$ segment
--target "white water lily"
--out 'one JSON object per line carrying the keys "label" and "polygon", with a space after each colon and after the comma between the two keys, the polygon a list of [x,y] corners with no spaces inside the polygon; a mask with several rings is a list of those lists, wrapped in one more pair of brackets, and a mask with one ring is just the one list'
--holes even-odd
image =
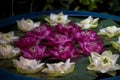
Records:
{"label": "white water lily", "polygon": [[47,74],[47,75],[52,77],[63,76],[68,74],[74,71],[75,63],[74,62],[70,62],[70,59],[69,59],[67,60],[65,61],[67,62],[62,62],[50,64],[47,64],[47,68],[43,69],[42,72]]}
{"label": "white water lily", "polygon": [[115,70],[120,70],[120,65],[115,63],[117,62],[117,60],[119,56],[118,54],[112,54],[112,52],[110,51],[105,51],[100,55],[99,53],[93,52],[91,53],[90,62],[90,63],[87,67],[88,70],[99,71],[97,72],[106,73],[110,73],[108,72],[112,73],[111,72],[115,73]]}
{"label": "white water lily", "polygon": [[94,18],[90,16],[89,17],[85,19],[78,23],[76,23],[77,25],[81,27],[81,29],[85,29],[96,28],[98,26],[98,22],[99,18],[92,19]]}
{"label": "white water lily", "polygon": [[18,48],[14,48],[13,46],[6,44],[0,44],[0,59],[8,59],[13,57],[19,54],[20,53],[20,49]]}
{"label": "white water lily", "polygon": [[69,22],[71,21],[69,20],[68,19],[68,15],[64,15],[62,11],[61,13],[57,14],[52,13],[51,12],[50,17],[44,19],[52,26],[58,25],[56,24],[59,23],[60,23],[64,25],[68,23]]}
{"label": "white water lily", "polygon": [[118,41],[114,42],[116,41],[111,41],[111,43],[113,47],[114,48],[120,52],[120,36],[118,36]]}
{"label": "white water lily", "polygon": [[0,33],[0,44],[8,44],[15,41],[19,39],[19,37],[14,35],[14,31],[11,31],[7,33]]}
{"label": "white water lily", "polygon": [[97,35],[105,35],[109,37],[109,38],[113,38],[112,37],[120,35],[120,28],[118,28],[115,26],[109,26],[107,27],[99,30],[101,31],[97,33],[99,34]]}
{"label": "white water lily", "polygon": [[37,22],[35,23],[30,19],[25,19],[27,20],[23,19],[18,21],[17,20],[18,29],[24,32],[30,31],[34,29],[35,27],[39,27],[40,23],[41,22]]}
{"label": "white water lily", "polygon": [[28,59],[21,56],[19,60],[17,60],[13,59],[13,63],[18,72],[24,74],[31,74],[39,72],[42,68],[43,69],[45,63],[41,63],[41,61],[40,60],[32,59]]}

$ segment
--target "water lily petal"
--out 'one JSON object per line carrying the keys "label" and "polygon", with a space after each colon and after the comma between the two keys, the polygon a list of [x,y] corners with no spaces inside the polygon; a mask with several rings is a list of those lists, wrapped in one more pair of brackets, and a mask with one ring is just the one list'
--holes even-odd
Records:
{"label": "water lily petal", "polygon": [[119,36],[120,34],[120,28],[118,28],[115,26],[108,26],[108,27],[98,30],[100,31],[96,34],[106,36],[109,38],[111,38],[115,36]]}
{"label": "water lily petal", "polygon": [[100,56],[101,55],[96,52],[91,52],[91,56],[93,60],[97,60],[98,56],[99,58]]}
{"label": "water lily petal", "polygon": [[112,52],[110,51],[104,51],[102,54],[102,56],[112,56]]}
{"label": "water lily petal", "polygon": [[[112,62],[114,64],[116,64],[117,60],[119,57],[119,55],[117,54],[115,54],[111,56]],[[114,60],[113,61],[113,59],[114,59]]]}
{"label": "water lily petal", "polygon": [[19,61],[14,59],[13,60],[14,67],[16,68],[19,73],[26,74],[31,74],[36,73],[40,71],[42,70],[40,69],[43,69],[45,63],[39,63],[41,62],[34,59],[33,60],[25,58],[21,56]]}
{"label": "water lily petal", "polygon": [[46,57],[45,54],[45,52],[46,46],[40,46],[36,45],[34,46],[30,46],[32,47],[22,49],[21,52],[22,52],[24,57],[31,59],[36,59],[40,60]]}
{"label": "water lily petal", "polygon": [[35,22],[33,27],[35,28],[40,26],[40,22]]}
{"label": "water lily petal", "polygon": [[115,49],[120,52],[120,36],[118,36],[118,41],[111,41],[111,43],[114,49]]}
{"label": "water lily petal", "polygon": [[43,69],[42,72],[46,74],[48,75],[46,76],[53,77],[64,76],[68,74],[69,74],[74,71],[75,62],[74,64],[74,62],[70,62],[70,59],[68,59],[68,61],[67,59],[65,63],[63,62],[55,63],[51,64],[47,64],[47,66],[48,68]]}
{"label": "water lily petal", "polygon": [[53,58],[56,60],[64,60],[65,61],[69,58],[73,58],[75,55],[75,47],[69,44],[67,45],[59,45],[54,47],[53,49],[49,50],[52,57]]}

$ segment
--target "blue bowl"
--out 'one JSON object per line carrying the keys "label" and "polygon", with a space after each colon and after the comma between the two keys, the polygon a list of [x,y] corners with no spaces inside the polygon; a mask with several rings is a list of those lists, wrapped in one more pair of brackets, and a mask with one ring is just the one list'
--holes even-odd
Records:
{"label": "blue bowl", "polygon": [[[0,20],[0,28],[5,28],[5,27],[16,23],[16,20],[21,20],[22,18],[27,19],[27,18],[34,19],[38,18],[40,15],[44,14],[45,15],[49,15],[51,13],[57,13],[61,12],[61,11],[61,10],[57,11],[51,11],[39,12],[35,12],[27,14],[24,14],[13,16],[6,18]],[[93,12],[78,11],[62,11],[64,14],[66,14],[70,16],[76,17],[77,16],[90,16],[97,17],[105,19],[110,19],[114,20],[118,22],[120,22],[120,17],[112,15],[105,14]],[[46,80],[44,79],[33,78],[22,76],[24,75],[19,75],[4,69],[0,69],[0,80]],[[115,76],[117,77],[113,77],[102,79],[100,80],[120,80],[120,76]]]}

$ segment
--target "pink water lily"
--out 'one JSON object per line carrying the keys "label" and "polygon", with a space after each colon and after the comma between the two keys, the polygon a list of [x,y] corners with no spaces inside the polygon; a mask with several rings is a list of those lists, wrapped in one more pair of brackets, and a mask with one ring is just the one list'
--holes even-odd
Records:
{"label": "pink water lily", "polygon": [[47,38],[52,32],[52,28],[47,27],[46,25],[41,25],[43,26],[37,27],[35,28],[33,32],[35,36],[36,34],[38,38],[43,39]]}
{"label": "pink water lily", "polygon": [[65,26],[61,24],[57,24],[56,27],[58,32],[64,34],[68,35],[70,33],[70,29],[66,27],[68,25],[65,25]]}
{"label": "pink water lily", "polygon": [[20,48],[29,48],[31,46],[38,44],[40,40],[39,40],[35,37],[27,37],[19,39],[19,41],[16,41],[16,46],[18,46]]}
{"label": "pink water lily", "polygon": [[72,42],[72,37],[70,36],[65,35],[57,33],[54,33],[53,35],[48,38],[50,39],[48,39],[50,43],[57,44],[63,44],[61,45]]}
{"label": "pink water lily", "polygon": [[85,42],[79,42],[79,44],[83,52],[82,53],[86,55],[90,55],[92,51],[93,52],[97,52],[100,53],[104,50],[103,47],[103,42],[89,42],[83,41]]}
{"label": "pink water lily", "polygon": [[73,28],[72,32],[76,40],[83,41],[95,41],[100,39],[99,35],[98,37],[95,31],[91,30],[85,31],[81,30],[78,28]]}
{"label": "pink water lily", "polygon": [[58,32],[64,34],[69,35],[67,34],[71,34],[71,30],[76,27],[78,26],[74,24],[75,23],[70,22],[66,25],[58,24],[56,26]]}
{"label": "pink water lily", "polygon": [[79,40],[80,34],[81,36],[81,32],[80,28],[76,27],[72,28],[72,29],[71,33],[72,31],[72,36],[73,36],[75,40]]}
{"label": "pink water lily", "polygon": [[80,40],[85,41],[95,41],[99,39],[100,39],[100,37],[96,35],[96,32],[92,30],[88,30],[90,31],[82,31],[79,37]]}
{"label": "pink water lily", "polygon": [[23,54],[23,58],[24,57],[31,59],[40,59],[40,60],[44,58],[46,54],[45,55],[45,51],[46,47],[45,46],[41,46],[35,45],[37,46],[32,46],[28,48],[25,48],[21,50]]}
{"label": "pink water lily", "polygon": [[73,58],[74,56],[75,46],[69,45],[61,45],[57,46],[50,50],[50,53],[54,59],[61,60],[67,60],[69,58]]}

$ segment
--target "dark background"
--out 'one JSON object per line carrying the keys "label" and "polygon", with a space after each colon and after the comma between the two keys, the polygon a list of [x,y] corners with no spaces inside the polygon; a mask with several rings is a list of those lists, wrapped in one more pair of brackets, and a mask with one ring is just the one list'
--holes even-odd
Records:
{"label": "dark background", "polygon": [[77,11],[79,10],[84,11],[88,11],[102,13],[109,14],[113,15],[120,16],[120,1],[118,0],[1,0],[0,3],[0,19],[7,18],[5,17],[13,16],[25,13],[28,13],[41,11],[56,10],[72,10]]}

